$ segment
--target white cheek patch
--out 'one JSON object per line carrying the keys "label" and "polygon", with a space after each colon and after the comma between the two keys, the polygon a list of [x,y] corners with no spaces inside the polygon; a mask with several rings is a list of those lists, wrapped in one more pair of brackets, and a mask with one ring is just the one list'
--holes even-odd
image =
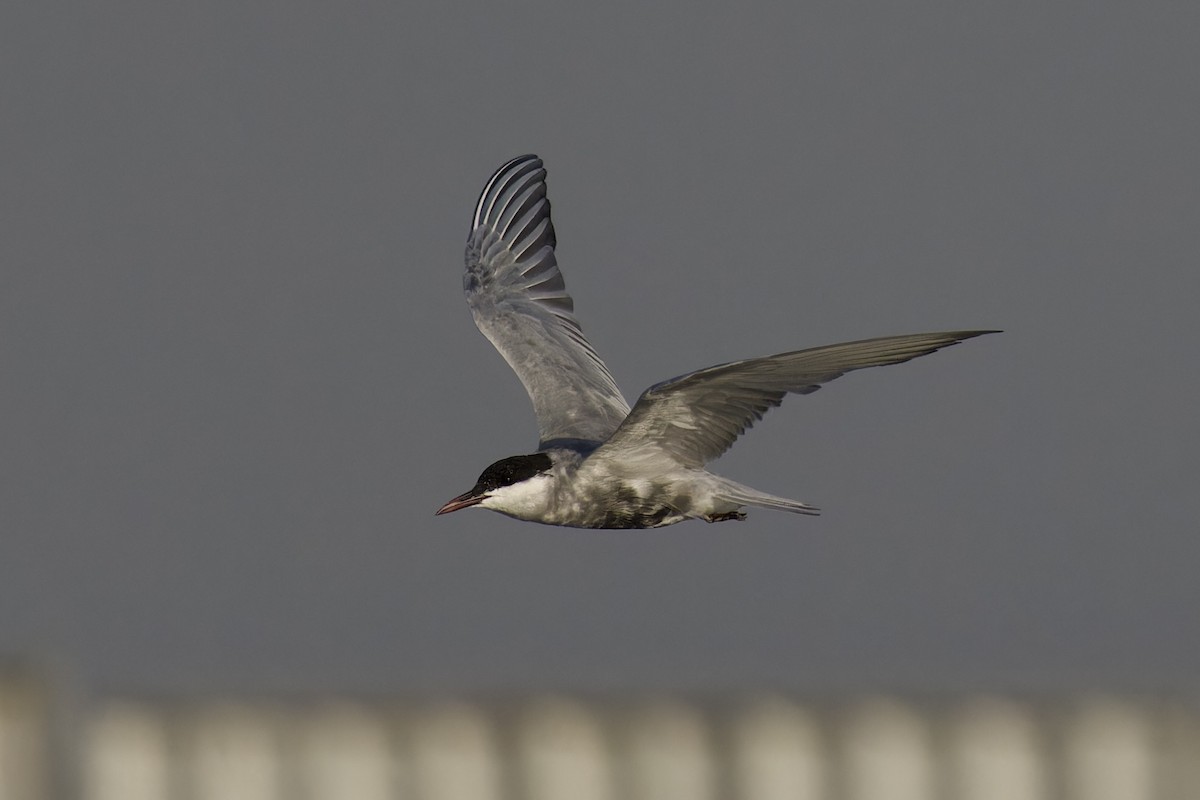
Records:
{"label": "white cheek patch", "polygon": [[540,475],[531,479],[507,486],[501,487],[491,491],[488,498],[481,503],[483,507],[511,514],[534,514],[546,509],[549,500],[552,481],[548,475]]}

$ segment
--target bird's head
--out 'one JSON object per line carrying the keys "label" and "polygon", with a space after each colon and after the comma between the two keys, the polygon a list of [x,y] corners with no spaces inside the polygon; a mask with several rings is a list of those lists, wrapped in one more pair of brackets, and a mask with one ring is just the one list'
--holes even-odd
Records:
{"label": "bird's head", "polygon": [[520,517],[525,507],[542,503],[549,491],[550,471],[553,465],[551,457],[546,452],[508,457],[496,462],[485,469],[472,489],[450,500],[435,513],[439,515],[476,505]]}

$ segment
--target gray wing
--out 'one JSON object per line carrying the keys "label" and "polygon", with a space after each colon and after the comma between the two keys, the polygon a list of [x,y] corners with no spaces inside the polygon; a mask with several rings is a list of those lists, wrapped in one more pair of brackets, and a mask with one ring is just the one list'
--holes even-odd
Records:
{"label": "gray wing", "polygon": [[583,335],[555,258],[555,240],[542,161],[534,155],[524,155],[504,164],[485,185],[477,204],[466,248],[464,290],[476,324],[510,365],[526,389],[534,406],[542,448],[555,439],[605,441],[630,411],[610,372]]}
{"label": "gray wing", "polygon": [[626,456],[635,450],[647,454],[649,447],[685,467],[700,467],[724,453],[744,431],[790,393],[809,394],[819,389],[821,385],[855,369],[902,363],[967,339],[995,331],[957,331],[896,336],[843,343],[720,365],[693,372],[655,385],[642,394],[626,420],[607,442],[591,456],[595,459]]}

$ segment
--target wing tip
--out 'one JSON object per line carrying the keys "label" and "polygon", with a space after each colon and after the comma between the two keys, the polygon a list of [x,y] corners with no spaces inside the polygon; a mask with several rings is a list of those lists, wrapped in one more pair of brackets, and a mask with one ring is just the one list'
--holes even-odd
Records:
{"label": "wing tip", "polygon": [[498,168],[485,183],[477,201],[475,212],[472,219],[472,229],[478,227],[489,214],[498,194],[502,193],[502,187],[506,185],[517,170],[544,170],[544,164],[538,155],[531,153],[527,153],[511,159]]}
{"label": "wing tip", "polygon": [[998,329],[979,329],[977,330],[972,330],[950,331],[932,335],[943,336],[948,340],[943,343],[932,345],[934,349],[929,352],[931,352],[953,346],[971,339],[987,335],[1002,333],[1005,331]]}

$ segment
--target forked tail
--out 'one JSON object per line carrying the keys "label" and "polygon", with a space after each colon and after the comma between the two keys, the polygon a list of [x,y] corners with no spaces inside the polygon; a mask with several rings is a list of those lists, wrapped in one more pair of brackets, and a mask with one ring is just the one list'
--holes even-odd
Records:
{"label": "forked tail", "polygon": [[745,505],[809,515],[819,515],[820,511],[817,507],[798,501],[780,497],[756,490],[738,483],[724,479],[721,494],[721,498],[740,505]]}

